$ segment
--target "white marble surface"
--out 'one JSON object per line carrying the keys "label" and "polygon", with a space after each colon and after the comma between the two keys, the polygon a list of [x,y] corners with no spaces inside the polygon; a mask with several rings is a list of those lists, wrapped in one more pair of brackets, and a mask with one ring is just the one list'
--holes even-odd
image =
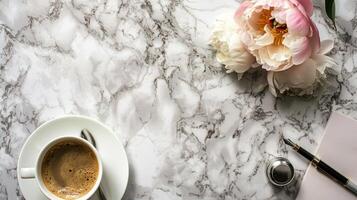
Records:
{"label": "white marble surface", "polygon": [[[67,114],[78,114],[90,116],[100,120],[112,128],[125,145],[130,164],[130,179],[125,199],[223,199],[295,199],[302,176],[306,168],[305,162],[281,142],[281,131],[310,150],[314,150],[321,137],[330,112],[336,109],[357,119],[357,32],[356,1],[340,0],[337,6],[337,32],[332,29],[321,15],[319,0],[315,1],[314,20],[318,25],[322,38],[334,39],[336,47],[331,54],[338,63],[337,75],[330,75],[325,86],[320,89],[313,98],[284,97],[276,99],[265,89],[261,92],[252,89],[260,80],[254,75],[249,75],[238,81],[235,75],[225,73],[216,61],[207,43],[211,28],[218,14],[237,8],[238,2],[230,0],[82,0],[63,1],[55,0],[1,0],[0,8],[0,199],[23,199],[16,177],[16,165],[21,146],[34,129],[47,120]],[[297,179],[290,187],[281,189],[272,187],[265,176],[265,160],[278,155],[288,157],[297,169]]]}

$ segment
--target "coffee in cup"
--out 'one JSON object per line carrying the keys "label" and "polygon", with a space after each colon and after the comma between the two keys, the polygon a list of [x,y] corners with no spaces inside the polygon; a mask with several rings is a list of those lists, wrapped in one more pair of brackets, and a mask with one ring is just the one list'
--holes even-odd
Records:
{"label": "coffee in cup", "polygon": [[38,156],[35,167],[31,168],[21,168],[20,174],[23,179],[35,178],[42,192],[47,198],[52,200],[56,199],[73,200],[71,199],[85,200],[89,199],[96,191],[100,184],[103,172],[102,164],[98,153],[94,146],[84,139],[74,136],[64,136],[52,140],[41,150]]}
{"label": "coffee in cup", "polygon": [[48,190],[55,195],[63,199],[76,199],[84,195],[90,191],[95,184],[98,176],[98,162],[94,153],[86,144],[73,140],[69,140],[67,141],[63,141],[51,147],[45,155],[42,163],[41,172],[42,181]]}

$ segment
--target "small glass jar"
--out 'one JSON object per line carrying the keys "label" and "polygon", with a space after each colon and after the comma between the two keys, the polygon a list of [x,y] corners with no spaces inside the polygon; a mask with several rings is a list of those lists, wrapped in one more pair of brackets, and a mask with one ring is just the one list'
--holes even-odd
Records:
{"label": "small glass jar", "polygon": [[269,182],[276,186],[281,186],[279,187],[285,186],[291,183],[294,178],[295,174],[295,172],[294,168],[288,159],[281,157],[275,157],[269,161],[267,165],[266,172]]}

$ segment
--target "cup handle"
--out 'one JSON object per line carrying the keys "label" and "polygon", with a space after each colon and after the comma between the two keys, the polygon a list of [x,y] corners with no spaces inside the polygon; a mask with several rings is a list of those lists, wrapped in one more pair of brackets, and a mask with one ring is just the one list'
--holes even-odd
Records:
{"label": "cup handle", "polygon": [[20,171],[21,178],[26,179],[35,178],[35,168],[21,168]]}

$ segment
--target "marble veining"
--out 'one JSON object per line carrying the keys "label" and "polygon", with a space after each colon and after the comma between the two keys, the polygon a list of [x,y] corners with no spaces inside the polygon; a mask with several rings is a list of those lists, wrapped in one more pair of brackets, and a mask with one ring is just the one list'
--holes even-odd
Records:
{"label": "marble veining", "polygon": [[[248,74],[238,81],[236,74],[226,74],[214,57],[212,50],[207,43],[215,18],[222,13],[234,10],[240,1],[226,0],[79,0],[0,0],[0,9],[0,200],[24,199],[17,183],[16,166],[21,147],[34,129],[46,121],[67,114],[82,114],[99,119],[113,129],[125,146],[130,164],[130,176],[128,188],[124,199],[191,199],[220,200],[241,199],[294,199],[307,166],[305,161],[284,145],[281,139],[282,132],[310,150],[314,150],[321,138],[326,123],[332,111],[339,111],[357,119],[357,1],[339,0],[336,5],[337,21],[337,31],[323,16],[321,0],[314,0],[315,8],[313,19],[317,24],[323,39],[329,38],[335,40],[335,48],[330,54],[339,65],[331,72],[324,84],[313,97],[282,97],[275,99],[262,85],[263,80],[256,73]],[[292,185],[283,189],[271,187],[265,175],[265,162],[276,155],[288,157],[297,169],[297,177]]]}

